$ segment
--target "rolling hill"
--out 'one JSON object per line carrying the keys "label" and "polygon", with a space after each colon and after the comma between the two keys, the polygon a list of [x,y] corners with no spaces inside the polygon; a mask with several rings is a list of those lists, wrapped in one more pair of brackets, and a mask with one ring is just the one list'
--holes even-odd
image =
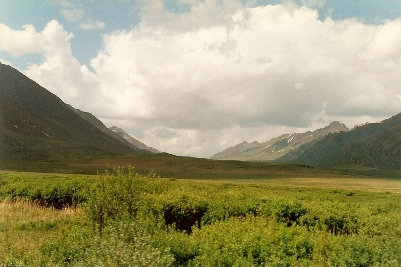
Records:
{"label": "rolling hill", "polygon": [[299,133],[285,134],[262,143],[255,141],[251,143],[243,142],[235,146],[229,148],[212,156],[211,159],[228,160],[257,161],[269,161],[277,159],[295,150],[305,144],[310,144],[316,142],[328,134],[333,133],[347,131],[348,129],[344,124],[337,122],[332,122],[331,124],[321,129],[318,129],[312,132],[308,131],[304,133]]}

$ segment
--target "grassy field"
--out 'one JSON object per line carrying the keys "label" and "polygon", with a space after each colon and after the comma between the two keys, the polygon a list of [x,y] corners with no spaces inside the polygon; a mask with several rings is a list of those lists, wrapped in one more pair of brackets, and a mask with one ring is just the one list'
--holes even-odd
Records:
{"label": "grassy field", "polygon": [[139,175],[132,170],[114,170],[104,174],[94,175],[0,172],[0,264],[11,266],[87,266],[99,265],[118,266],[124,265],[153,266],[246,266],[262,265],[283,266],[366,266],[373,265],[400,266],[401,259],[401,180],[351,177],[271,177],[251,179],[207,179],[201,180],[166,178]]}
{"label": "grassy field", "polygon": [[[318,178],[274,178],[264,179],[238,180],[229,180],[231,181],[245,186],[258,184],[266,186],[270,185],[277,187],[302,188],[307,188],[311,190],[315,189],[317,190],[325,188],[328,189],[343,189],[353,191],[388,192],[401,193],[401,179],[375,178],[362,178],[354,177],[322,178],[316,177]],[[207,180],[208,183],[213,183],[213,180]]]}
{"label": "grassy field", "polygon": [[338,172],[301,165],[294,165],[278,163],[260,162],[220,161],[198,158],[176,156],[164,153],[159,154],[141,155],[114,156],[108,158],[96,157],[74,160],[66,162],[58,160],[53,161],[28,161],[4,162],[0,165],[0,169],[7,170],[30,171],[56,173],[63,173],[94,174],[108,166],[126,166],[130,165],[135,166],[137,172],[144,174],[151,172],[156,172],[165,177],[183,178],[204,179],[217,179],[221,178],[234,179],[286,177],[333,177],[348,176]]}
{"label": "grassy field", "polygon": [[[33,260],[38,250],[39,245],[60,232],[65,231],[76,221],[82,217],[82,211],[79,209],[65,208],[67,209],[57,210],[52,208],[48,208],[24,201],[20,201],[12,202],[3,200],[0,204],[0,259],[2,264],[24,258],[27,263]],[[21,263],[19,260],[17,263]]]}

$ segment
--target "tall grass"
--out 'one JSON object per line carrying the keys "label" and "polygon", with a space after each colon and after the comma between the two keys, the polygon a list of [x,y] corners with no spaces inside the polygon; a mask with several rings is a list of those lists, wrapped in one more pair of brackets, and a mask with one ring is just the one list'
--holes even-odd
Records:
{"label": "tall grass", "polygon": [[52,208],[46,208],[37,204],[22,200],[18,201],[3,201],[0,204],[0,263],[4,265],[29,265],[28,263],[35,262],[40,256],[38,252],[38,245],[47,241],[49,237],[56,235],[62,231],[70,228],[70,226],[79,223],[83,214],[80,209],[71,208],[67,208],[59,210]]}

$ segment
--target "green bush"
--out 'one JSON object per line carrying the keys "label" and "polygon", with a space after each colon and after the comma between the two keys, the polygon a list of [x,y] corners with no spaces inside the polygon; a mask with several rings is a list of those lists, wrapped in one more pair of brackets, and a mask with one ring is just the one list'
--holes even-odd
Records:
{"label": "green bush", "polygon": [[346,215],[348,214],[344,214],[340,216],[336,215],[331,215],[327,218],[324,221],[324,225],[325,223],[327,230],[331,232],[330,233],[334,235],[345,234],[345,235],[356,234],[358,233],[358,224],[357,220],[354,216]]}
{"label": "green bush", "polygon": [[9,198],[12,202],[21,199],[30,201],[46,207],[52,207],[57,209],[61,209],[65,207],[77,206],[87,200],[87,195],[90,190],[90,186],[89,182],[81,179],[71,179],[67,177],[61,177],[58,176],[54,177],[47,177],[31,179],[23,177],[14,177],[7,179],[3,178],[0,187],[0,198]]}
{"label": "green bush", "polygon": [[[0,263],[10,265],[53,266],[252,266],[401,266],[401,196],[397,194],[373,193],[346,190],[295,188],[256,184],[183,181],[138,175],[133,168],[110,169],[93,180],[75,179],[64,177],[45,177],[35,180],[24,177],[5,179],[0,179],[0,195],[12,199],[21,198],[36,202],[41,199],[50,206],[67,205],[74,198],[80,198],[77,205],[85,211],[83,218],[67,231],[62,232],[41,244],[40,254],[35,261],[23,258],[22,253],[10,252],[9,257]],[[54,221],[33,226],[28,222],[20,226],[23,231],[37,230],[44,231],[61,222]]]}
{"label": "green bush", "polygon": [[277,216],[277,220],[281,222],[285,222],[288,226],[294,225],[292,224],[300,225],[300,221],[301,217],[307,213],[307,209],[304,207],[299,203],[294,203],[296,204],[282,204],[278,206],[276,211],[275,214]]}
{"label": "green bush", "polygon": [[83,266],[169,266],[173,263],[174,259],[170,253],[168,248],[161,250],[152,245],[151,241],[151,237],[142,227],[142,225],[135,222],[120,221],[108,224],[103,230],[102,235],[83,228],[75,228],[60,236],[43,244],[41,250],[44,257],[36,264],[49,266],[60,265]]}

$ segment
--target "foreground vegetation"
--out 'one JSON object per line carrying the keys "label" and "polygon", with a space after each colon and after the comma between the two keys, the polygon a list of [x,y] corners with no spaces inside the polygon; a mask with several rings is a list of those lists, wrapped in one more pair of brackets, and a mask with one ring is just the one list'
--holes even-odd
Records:
{"label": "foreground vegetation", "polygon": [[[385,187],[397,192],[400,188],[398,181],[382,180],[365,180],[373,186],[362,187],[362,180],[350,179],[348,183],[351,190],[338,188],[346,180],[324,179],[281,179],[281,185],[278,179],[237,181],[204,181],[164,179],[152,174],[145,176],[137,174],[132,168],[124,169],[111,169],[98,176],[28,174],[4,172],[0,174],[0,263],[7,266],[170,266],[249,266],[258,265],[281,266],[359,266],[380,265],[401,266],[401,196],[397,193],[360,191],[356,189],[380,190]],[[330,189],[330,181],[336,183]]]}

